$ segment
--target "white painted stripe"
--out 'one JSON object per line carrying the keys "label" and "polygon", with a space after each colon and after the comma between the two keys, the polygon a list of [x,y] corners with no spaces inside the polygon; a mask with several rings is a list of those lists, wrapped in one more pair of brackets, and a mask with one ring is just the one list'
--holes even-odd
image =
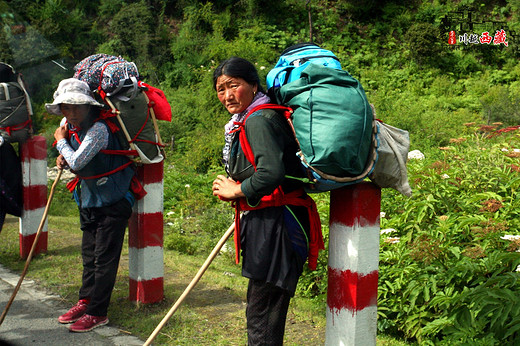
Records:
{"label": "white painted stripe", "polygon": [[376,345],[377,325],[377,306],[371,306],[355,313],[346,309],[337,311],[332,311],[327,308],[326,315],[326,332],[325,345],[343,346],[346,345],[362,345],[367,346]]}
{"label": "white painted stripe", "polygon": [[129,277],[134,280],[139,281],[144,281],[164,277],[164,270],[163,251],[162,247],[155,246],[157,247],[148,247],[140,249],[133,248],[129,248]]}
{"label": "white painted stripe", "polygon": [[47,185],[47,162],[44,160],[38,160],[32,159],[29,161],[24,161],[22,164],[22,168],[23,186],[28,187],[26,186],[43,185]]}
{"label": "white painted stripe", "polygon": [[[32,210],[23,210],[22,215],[20,219],[19,226],[19,233],[23,236],[27,236],[31,235],[36,234],[40,225],[45,210],[44,206],[43,208],[40,208]],[[47,232],[48,219],[47,218],[42,229],[42,232]]]}
{"label": "white painted stripe", "polygon": [[147,193],[144,198],[138,201],[137,209],[139,213],[163,213],[163,182],[148,184],[144,185],[144,188]]}
{"label": "white painted stripe", "polygon": [[344,225],[340,223],[334,223],[330,225],[329,238],[329,258],[328,263],[331,268],[342,270],[347,270],[363,275],[370,273],[378,269],[379,257],[379,248],[380,228],[379,224],[375,225],[362,227],[356,224],[352,227]]}

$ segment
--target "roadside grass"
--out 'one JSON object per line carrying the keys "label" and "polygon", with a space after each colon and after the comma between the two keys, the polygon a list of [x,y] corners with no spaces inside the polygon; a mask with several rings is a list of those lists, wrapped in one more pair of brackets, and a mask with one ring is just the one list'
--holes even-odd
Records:
{"label": "roadside grass", "polygon": [[[212,263],[199,282],[190,293],[156,338],[153,344],[168,345],[243,345],[247,343],[245,315],[247,280],[241,276],[240,265],[234,264],[234,252],[222,252]],[[80,252],[81,234],[77,212],[72,201],[68,200],[67,192],[62,187],[57,189],[54,204],[50,211],[48,223],[48,251],[35,257],[30,265],[26,278],[36,281],[41,287],[61,297],[65,307],[76,303],[81,280],[81,261]],[[129,287],[128,280],[128,249],[125,241],[115,288],[112,295],[109,316],[111,324],[118,326],[122,331],[146,340],[170,309],[191,281],[207,257],[199,255],[189,255],[172,250],[164,250],[164,300],[155,304],[137,304],[128,300]],[[326,323],[325,308],[322,301],[297,296],[292,300],[287,319],[285,339],[285,345],[317,345],[324,344]],[[0,236],[0,263],[16,272],[21,272],[26,262],[19,257],[18,219],[8,215]],[[409,345],[391,337],[379,335],[377,345]],[[231,240],[228,245],[232,248]]]}
{"label": "roadside grass", "polygon": [[[240,275],[240,266],[234,264],[233,255],[224,253],[214,260],[203,276],[156,338],[153,344],[190,345],[235,345],[246,344],[245,303],[247,280]],[[165,298],[157,304],[137,304],[128,300],[128,249],[125,243],[122,255],[115,288],[113,292],[109,309],[109,320],[125,332],[146,340],[170,309],[191,281],[206,258],[202,256],[182,254],[176,251],[165,251],[164,262],[164,290]],[[48,251],[34,257],[30,265],[26,278],[35,281],[43,288],[61,297],[65,306],[75,304],[81,280],[81,262],[80,253],[81,233],[77,216],[50,216],[48,222]],[[296,297],[292,302],[287,322],[286,345],[315,345],[324,343],[325,315],[323,307],[318,307],[307,299]],[[8,216],[0,237],[0,263],[16,272],[22,272],[25,262],[19,255],[18,219]]]}

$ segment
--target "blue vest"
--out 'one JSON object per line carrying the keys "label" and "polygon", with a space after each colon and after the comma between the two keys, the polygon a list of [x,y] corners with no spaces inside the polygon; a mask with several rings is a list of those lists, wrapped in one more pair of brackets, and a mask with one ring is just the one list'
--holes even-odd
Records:
{"label": "blue vest", "polygon": [[[114,173],[105,176],[105,174],[114,170],[129,162],[129,158],[123,155],[106,154],[99,151],[85,167],[80,170],[75,172],[81,179],[74,192],[76,200],[81,208],[101,207],[111,205],[119,201],[126,196],[129,191],[132,178],[135,173],[133,165],[127,167]],[[110,130],[104,121],[99,121],[106,126],[109,134],[109,141],[106,150],[121,150],[121,147],[116,137]],[[69,141],[73,149],[77,150],[80,145],[75,136],[71,136]],[[80,141],[83,141],[87,131],[85,130],[77,131]],[[90,179],[83,179],[90,177],[99,176],[101,177]]]}

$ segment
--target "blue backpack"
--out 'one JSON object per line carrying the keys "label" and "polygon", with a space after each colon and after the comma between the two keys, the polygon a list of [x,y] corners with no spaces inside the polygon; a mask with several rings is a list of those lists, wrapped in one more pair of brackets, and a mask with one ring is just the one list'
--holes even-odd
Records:
{"label": "blue backpack", "polygon": [[347,72],[343,70],[337,57],[330,51],[311,43],[303,43],[288,48],[283,52],[274,68],[267,74],[267,88],[271,99],[277,103],[294,109],[290,121],[300,148],[299,154],[302,165],[311,183],[306,189],[310,192],[318,192],[327,191],[362,181],[371,173],[377,160],[377,128],[374,115],[361,84]]}

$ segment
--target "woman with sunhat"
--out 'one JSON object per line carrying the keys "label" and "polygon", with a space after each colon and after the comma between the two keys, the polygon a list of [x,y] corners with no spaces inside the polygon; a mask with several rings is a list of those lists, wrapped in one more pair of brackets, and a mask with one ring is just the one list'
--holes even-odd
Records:
{"label": "woman with sunhat", "polygon": [[86,332],[108,323],[107,312],[116,277],[125,231],[135,198],[129,187],[136,172],[131,161],[125,156],[111,154],[111,150],[121,150],[119,142],[104,120],[99,117],[103,105],[95,100],[87,83],[74,78],[70,78],[61,81],[54,95],[54,102],[45,106],[49,113],[64,116],[61,126],[55,130],[56,147],[59,153],[56,163],[59,170],[68,166],[76,175],[76,179],[69,187],[79,208],[80,226],[83,233],[81,249],[83,264],[82,284],[79,293],[79,302],[68,311],[57,319],[64,324],[72,323],[68,329],[73,332]]}

